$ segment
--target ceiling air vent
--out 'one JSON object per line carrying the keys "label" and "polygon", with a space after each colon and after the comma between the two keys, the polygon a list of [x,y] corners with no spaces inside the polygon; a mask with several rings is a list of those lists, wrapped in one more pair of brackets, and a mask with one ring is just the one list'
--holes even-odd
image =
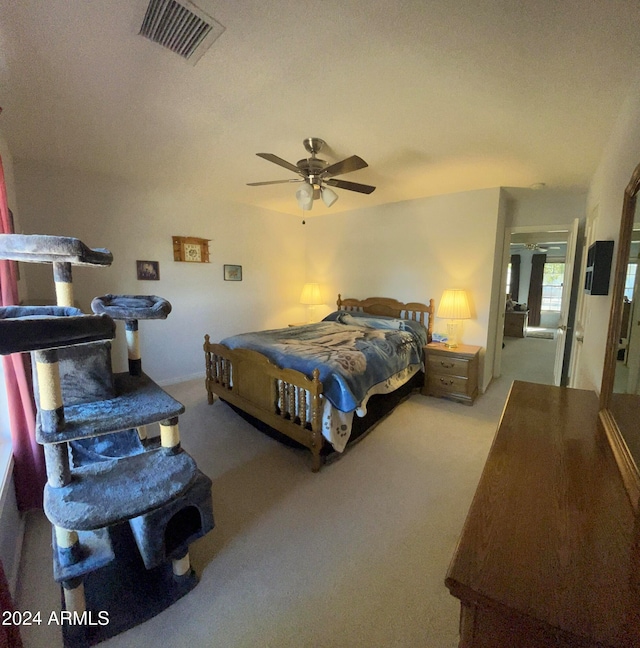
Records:
{"label": "ceiling air vent", "polygon": [[184,58],[194,65],[224,31],[225,27],[187,0],[151,0],[147,8],[139,34],[169,49]]}

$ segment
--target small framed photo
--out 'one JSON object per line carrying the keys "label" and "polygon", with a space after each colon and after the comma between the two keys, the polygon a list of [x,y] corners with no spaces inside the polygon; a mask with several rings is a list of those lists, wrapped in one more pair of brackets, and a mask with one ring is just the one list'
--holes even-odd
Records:
{"label": "small framed photo", "polygon": [[242,266],[238,265],[224,265],[224,281],[242,281]]}
{"label": "small framed photo", "polygon": [[160,280],[159,271],[159,261],[140,260],[136,260],[137,278],[139,280]]}

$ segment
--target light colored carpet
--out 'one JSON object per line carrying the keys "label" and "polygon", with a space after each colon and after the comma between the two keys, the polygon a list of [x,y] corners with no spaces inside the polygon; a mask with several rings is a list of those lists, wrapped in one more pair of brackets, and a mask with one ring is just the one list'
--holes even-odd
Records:
{"label": "light colored carpet", "polygon": [[[458,601],[449,595],[444,578],[487,455],[513,377],[543,382],[551,375],[554,345],[546,340],[507,339],[503,355],[503,374],[472,407],[418,395],[411,396],[352,450],[317,474],[310,473],[308,454],[287,448],[260,434],[221,403],[208,406],[202,380],[183,383],[167,389],[188,407],[180,422],[184,448],[194,456],[200,468],[212,478],[216,529],[191,546],[191,559],[202,581],[192,592],[157,617],[100,645],[110,648],[146,646],[240,648],[272,647],[361,648],[393,647],[454,648],[458,643]],[[29,514],[17,598],[21,610],[41,611],[44,618],[59,607],[59,591],[51,576],[50,526],[42,514]],[[21,629],[26,648],[61,647],[60,628],[42,625]]]}
{"label": "light colored carpet", "polygon": [[501,382],[505,377],[510,381],[516,379],[545,384],[553,384],[553,375],[556,347],[556,341],[552,340],[528,337],[524,338],[516,338],[504,337],[505,346],[502,353],[502,373]]}

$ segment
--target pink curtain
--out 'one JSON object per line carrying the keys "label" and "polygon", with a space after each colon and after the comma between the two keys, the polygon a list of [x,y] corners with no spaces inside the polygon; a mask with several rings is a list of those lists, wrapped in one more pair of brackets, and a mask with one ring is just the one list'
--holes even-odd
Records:
{"label": "pink curtain", "polygon": [[[9,416],[15,465],[14,477],[18,507],[22,511],[42,507],[42,498],[46,475],[43,451],[35,440],[35,426],[36,410],[34,402],[29,358],[28,354],[17,354],[2,357],[4,375],[7,392]],[[18,295],[16,271],[16,263],[12,261],[0,260],[0,306],[18,305]],[[0,233],[13,233],[13,225],[7,202],[6,189],[2,162],[0,158]]]}

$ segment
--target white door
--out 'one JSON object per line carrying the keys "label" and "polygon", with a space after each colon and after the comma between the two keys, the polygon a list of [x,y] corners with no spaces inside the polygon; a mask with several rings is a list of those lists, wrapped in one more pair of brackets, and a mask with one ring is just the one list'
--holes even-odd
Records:
{"label": "white door", "polygon": [[493,377],[496,378],[501,375],[501,367],[502,349],[504,333],[504,323],[506,299],[506,283],[508,266],[510,262],[510,248],[511,234],[510,230],[506,227],[503,242],[503,252],[502,269],[500,279],[500,284],[502,288],[498,304],[498,317],[496,330],[494,359],[493,370]]}
{"label": "white door", "polygon": [[579,220],[575,219],[568,235],[563,283],[561,310],[556,339],[556,352],[554,368],[554,384],[558,387],[561,383],[562,373],[565,350],[567,342],[567,331],[571,291],[579,224]]}
{"label": "white door", "polygon": [[[578,373],[578,369],[581,365],[581,355],[585,328],[587,328],[591,311],[586,308],[587,301],[583,290],[579,289],[574,323],[573,340],[569,370],[569,377],[568,386],[574,388],[579,388],[582,384],[581,377]],[[587,218],[585,235],[582,241],[580,276],[584,278],[585,274],[587,261],[587,251],[589,247],[595,240],[598,229],[599,211],[599,205],[596,205],[591,211]]]}

